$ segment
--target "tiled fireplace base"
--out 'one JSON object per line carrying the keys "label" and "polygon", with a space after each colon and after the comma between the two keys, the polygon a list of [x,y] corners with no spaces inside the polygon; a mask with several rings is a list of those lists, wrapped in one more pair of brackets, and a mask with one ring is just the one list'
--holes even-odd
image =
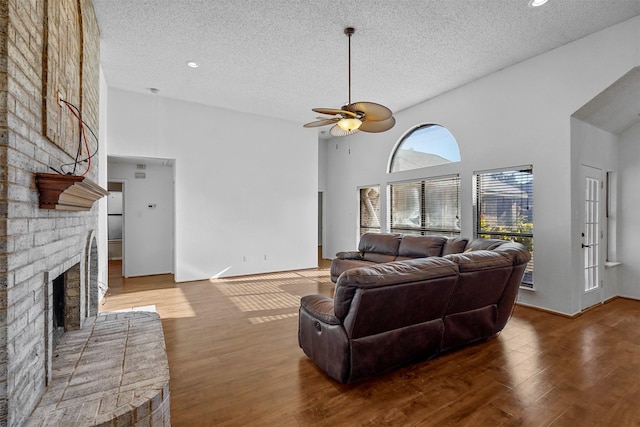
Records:
{"label": "tiled fireplace base", "polygon": [[27,426],[170,426],[169,371],[161,322],[157,313],[143,312],[123,312],[106,314],[86,319],[83,329],[68,332],[64,335],[53,354],[52,379],[40,403],[28,421]]}

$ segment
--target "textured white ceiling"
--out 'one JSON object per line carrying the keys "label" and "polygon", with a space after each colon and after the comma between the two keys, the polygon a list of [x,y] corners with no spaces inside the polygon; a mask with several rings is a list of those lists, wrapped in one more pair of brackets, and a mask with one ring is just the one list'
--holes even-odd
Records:
{"label": "textured white ceiling", "polygon": [[[312,107],[340,108],[347,100],[347,38],[342,31],[347,25],[357,29],[352,39],[352,101],[380,102],[396,112],[464,84],[640,14],[640,0],[551,0],[540,8],[529,8],[527,0],[355,0],[347,1],[325,0],[93,0],[101,32],[101,61],[108,86],[141,92],[158,87],[160,96],[182,99],[219,107],[304,123],[315,119]],[[191,59],[201,66],[194,70],[185,65]]]}
{"label": "textured white ceiling", "polygon": [[640,121],[640,67],[635,67],[577,111],[574,116],[579,119],[614,134],[619,134]]}

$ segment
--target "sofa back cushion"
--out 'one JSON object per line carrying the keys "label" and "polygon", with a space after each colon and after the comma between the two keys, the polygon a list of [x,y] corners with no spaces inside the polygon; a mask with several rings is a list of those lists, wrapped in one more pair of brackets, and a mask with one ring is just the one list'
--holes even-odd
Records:
{"label": "sofa back cushion", "polygon": [[447,314],[463,312],[499,303],[505,288],[513,270],[513,262],[511,258],[500,253],[488,250],[479,250],[458,254],[451,254],[444,257],[458,265],[460,277],[451,301],[447,310]]}
{"label": "sofa back cushion", "polygon": [[442,256],[458,253],[463,253],[469,240],[470,239],[464,238],[449,238],[445,243],[444,248],[443,246]]}
{"label": "sofa back cushion", "polygon": [[429,321],[443,316],[458,278],[458,268],[452,261],[437,257],[435,258],[422,258],[399,262],[394,262],[348,270],[339,277],[334,294],[334,312],[337,318],[342,319],[347,333],[351,338],[359,338]]}
{"label": "sofa back cushion", "polygon": [[397,260],[438,256],[440,256],[447,238],[439,236],[417,236],[405,235],[401,240],[399,247]]}
{"label": "sofa back cushion", "polygon": [[379,263],[384,263],[392,261],[396,258],[402,237],[402,234],[390,233],[365,233],[361,238],[359,243],[358,250],[362,255],[363,260]]}

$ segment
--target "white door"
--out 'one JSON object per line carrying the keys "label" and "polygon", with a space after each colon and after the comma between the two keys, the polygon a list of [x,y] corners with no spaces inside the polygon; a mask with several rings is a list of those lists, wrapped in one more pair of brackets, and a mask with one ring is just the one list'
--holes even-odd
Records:
{"label": "white door", "polygon": [[602,226],[601,222],[603,205],[601,201],[603,191],[602,170],[582,165],[583,179],[583,195],[582,240],[581,245],[583,256],[583,273],[581,303],[581,310],[603,302],[602,281]]}

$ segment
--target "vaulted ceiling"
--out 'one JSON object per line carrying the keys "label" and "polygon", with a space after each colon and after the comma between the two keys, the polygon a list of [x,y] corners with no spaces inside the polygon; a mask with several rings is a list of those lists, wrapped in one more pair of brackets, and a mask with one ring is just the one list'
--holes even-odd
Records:
{"label": "vaulted ceiling", "polygon": [[[158,95],[249,113],[303,123],[314,120],[313,107],[340,108],[347,100],[347,39],[342,30],[349,25],[357,28],[352,40],[352,101],[379,102],[397,112],[447,91],[640,14],[640,0],[551,0],[542,7],[528,7],[528,0],[355,0],[349,1],[323,0],[93,0],[101,32],[101,63],[109,87],[148,93],[150,88],[159,89]],[[187,67],[188,60],[198,62],[199,68]]]}
{"label": "vaulted ceiling", "polygon": [[640,66],[634,68],[608,87],[577,111],[574,115],[574,117],[614,134],[620,134],[630,127],[640,122]]}

